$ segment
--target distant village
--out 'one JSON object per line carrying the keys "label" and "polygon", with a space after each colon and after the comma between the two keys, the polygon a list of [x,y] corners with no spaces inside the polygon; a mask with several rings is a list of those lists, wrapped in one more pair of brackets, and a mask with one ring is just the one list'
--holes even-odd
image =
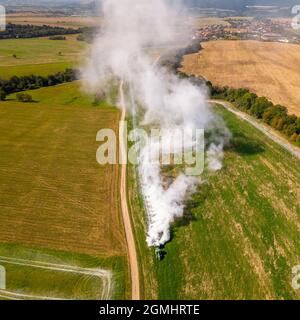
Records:
{"label": "distant village", "polygon": [[228,24],[226,25],[216,24],[204,26],[195,31],[193,38],[202,41],[200,42],[214,40],[249,40],[270,41],[288,43],[293,43],[300,44],[300,34],[295,33],[291,28],[291,22],[287,19],[243,19],[229,18],[224,20]]}

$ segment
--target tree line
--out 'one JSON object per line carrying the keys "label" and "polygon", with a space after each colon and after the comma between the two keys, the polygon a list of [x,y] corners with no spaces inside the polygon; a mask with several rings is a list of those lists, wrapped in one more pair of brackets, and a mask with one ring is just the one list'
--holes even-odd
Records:
{"label": "tree line", "polygon": [[0,79],[0,101],[4,101],[9,93],[10,94],[23,91],[37,89],[43,87],[52,86],[68,82],[74,81],[78,79],[78,74],[77,70],[73,69],[66,69],[65,71],[56,73],[52,75],[45,77],[37,75],[24,76],[18,77],[19,76],[14,76],[8,80]]}
{"label": "tree line", "polygon": [[286,107],[278,104],[275,105],[265,97],[260,97],[246,89],[242,88],[237,89],[226,87],[214,87],[211,82],[207,82],[207,84],[210,89],[212,97],[226,100],[233,103],[238,109],[246,113],[247,113],[269,125],[276,130],[282,133],[288,137],[290,141],[294,142],[300,145],[300,118],[295,115],[289,115]]}
{"label": "tree line", "polygon": [[40,26],[36,25],[20,25],[16,24],[8,23],[5,31],[0,32],[0,39],[26,38],[32,38],[50,36],[58,35],[77,34],[81,33],[87,28],[80,28],[76,29],[59,27],[55,26],[44,25]]}

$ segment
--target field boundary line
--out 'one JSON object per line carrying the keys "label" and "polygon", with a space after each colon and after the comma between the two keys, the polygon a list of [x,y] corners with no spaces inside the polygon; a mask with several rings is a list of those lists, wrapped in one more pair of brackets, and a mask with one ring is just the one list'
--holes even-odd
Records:
{"label": "field boundary line", "polygon": [[95,276],[101,278],[103,283],[103,287],[101,297],[102,300],[107,300],[111,298],[113,285],[112,278],[112,273],[111,271],[98,268],[85,268],[68,265],[51,263],[39,261],[29,260],[17,258],[13,258],[4,256],[0,256],[0,262],[11,264],[43,269],[55,271],[65,272]]}

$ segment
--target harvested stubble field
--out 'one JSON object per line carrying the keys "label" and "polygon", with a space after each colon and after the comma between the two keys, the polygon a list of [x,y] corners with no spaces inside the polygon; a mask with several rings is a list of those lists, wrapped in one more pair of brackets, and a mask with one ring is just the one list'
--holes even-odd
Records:
{"label": "harvested stubble field", "polygon": [[232,134],[231,144],[226,149],[223,169],[215,173],[205,171],[198,191],[188,203],[185,218],[177,222],[172,230],[172,240],[165,246],[166,255],[163,261],[157,262],[154,256],[154,250],[146,247],[145,238],[146,221],[144,215],[143,202],[138,192],[138,186],[134,182],[134,171],[130,169],[129,182],[130,187],[129,196],[140,256],[142,280],[142,297],[149,299],[157,298],[164,299],[300,299],[299,290],[294,290],[291,284],[293,279],[292,268],[300,262],[299,238],[300,222],[300,180],[299,161],[255,128],[219,106],[216,110],[224,119]]}
{"label": "harvested stubble field", "polygon": [[92,98],[83,97],[78,91],[78,82],[54,87],[45,88],[30,92],[36,102],[26,104],[13,101],[14,95],[8,98],[12,101],[1,102],[0,115],[1,130],[0,145],[1,152],[0,165],[0,211],[0,242],[19,242],[23,244],[47,247],[53,249],[105,256],[121,255],[125,254],[124,234],[119,210],[118,179],[119,171],[117,166],[99,166],[95,158],[97,148],[96,133],[102,128],[111,128],[116,130],[118,126],[119,112],[113,108],[92,107]]}
{"label": "harvested stubble field", "polygon": [[300,45],[269,42],[247,41],[212,41],[203,43],[203,50],[196,54],[189,55],[184,58],[183,66],[182,70],[189,74],[201,75],[212,82],[216,85],[238,88],[242,87],[247,88],[261,96],[265,96],[270,99],[273,103],[283,105],[288,108],[290,113],[300,116],[300,73],[299,69],[300,61]]}
{"label": "harvested stubble field", "polygon": [[0,45],[0,78],[7,77],[5,70],[14,67],[15,75],[19,75],[18,66],[22,66],[23,69],[27,65],[33,66],[36,65],[36,70],[29,70],[32,72],[38,72],[40,64],[63,63],[69,64],[72,62],[78,62],[82,56],[83,52],[86,47],[86,43],[77,40],[77,35],[68,35],[65,40],[49,40],[48,37],[27,39],[15,39],[1,40]]}

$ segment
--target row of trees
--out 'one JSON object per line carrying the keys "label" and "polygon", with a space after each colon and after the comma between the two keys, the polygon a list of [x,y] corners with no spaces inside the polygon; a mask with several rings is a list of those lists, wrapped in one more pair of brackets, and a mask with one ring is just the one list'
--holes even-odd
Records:
{"label": "row of trees", "polygon": [[292,142],[295,142],[300,145],[300,118],[295,115],[289,115],[287,108],[281,105],[275,105],[265,97],[259,97],[247,89],[239,88],[241,89],[236,89],[225,87],[214,87],[209,81],[208,84],[209,88],[210,86],[212,97],[224,99],[233,103],[238,109],[264,121],[267,124],[286,135]]}
{"label": "row of trees", "polygon": [[58,35],[75,34],[82,33],[85,28],[80,28],[76,29],[59,27],[56,26],[54,27],[47,25],[37,26],[39,25],[20,25],[16,24],[8,23],[5,31],[0,32],[0,39],[26,38],[30,38],[50,36]]}
{"label": "row of trees", "polygon": [[51,86],[56,85],[67,82],[71,82],[78,79],[77,74],[79,73],[73,69],[66,69],[65,71],[56,73],[47,77],[37,76],[39,75],[21,76],[23,77],[14,76],[8,80],[4,80],[0,79],[0,101],[5,99],[7,95],[12,93],[29,90],[37,89],[43,87]]}

